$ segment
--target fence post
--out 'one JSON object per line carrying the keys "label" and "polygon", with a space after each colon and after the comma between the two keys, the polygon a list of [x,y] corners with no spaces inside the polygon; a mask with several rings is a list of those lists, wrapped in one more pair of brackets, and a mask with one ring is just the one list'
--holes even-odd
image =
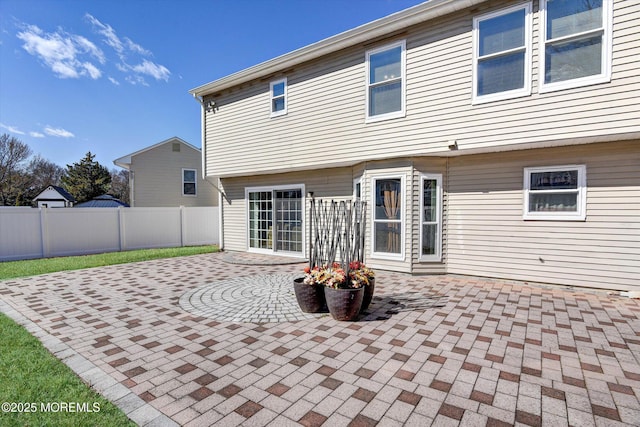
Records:
{"label": "fence post", "polygon": [[118,209],[118,215],[119,237],[119,250],[122,251],[126,250],[125,243],[125,231],[124,210],[123,206],[119,206]]}
{"label": "fence post", "polygon": [[41,252],[42,258],[47,258],[49,250],[48,247],[48,241],[47,234],[48,236],[47,223],[46,213],[47,207],[39,207],[40,215],[40,226],[41,236],[40,234],[41,242]]}
{"label": "fence post", "polygon": [[183,247],[184,245],[186,231],[185,216],[185,212],[184,210],[185,208],[182,204],[179,208],[180,218],[180,246]]}

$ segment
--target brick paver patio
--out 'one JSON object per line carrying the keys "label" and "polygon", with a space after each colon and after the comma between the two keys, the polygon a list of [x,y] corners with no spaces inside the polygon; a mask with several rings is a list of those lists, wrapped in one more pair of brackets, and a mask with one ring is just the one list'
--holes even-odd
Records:
{"label": "brick paver patio", "polygon": [[608,294],[460,276],[415,276],[378,272],[375,298],[367,314],[357,322],[337,322],[327,315],[304,320],[257,323],[225,321],[185,312],[179,299],[200,287],[238,278],[299,272],[303,265],[249,265],[225,261],[228,254],[211,254],[60,273],[0,282],[0,309],[24,325],[95,388],[124,409],[139,425],[233,426],[237,425],[274,426],[466,425],[595,426],[640,425],[640,302]]}

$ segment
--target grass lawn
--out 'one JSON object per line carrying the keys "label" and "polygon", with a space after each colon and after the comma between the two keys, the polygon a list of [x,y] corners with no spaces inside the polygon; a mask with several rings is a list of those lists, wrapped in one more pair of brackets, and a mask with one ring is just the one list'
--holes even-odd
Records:
{"label": "grass lawn", "polygon": [[0,262],[0,280],[71,270],[110,265],[127,263],[157,259],[216,252],[218,251],[218,246],[190,246],[170,248],[134,250],[130,251],[105,253],[101,254],[78,256],[12,261]]}
{"label": "grass lawn", "polygon": [[[0,312],[0,406],[0,425],[5,426],[126,426],[136,426],[124,414],[121,410],[85,385],[70,369],[47,351],[36,338],[32,336],[22,327]],[[70,403],[85,411],[71,412],[67,410],[61,410],[61,402]],[[25,413],[25,409],[33,411]]]}

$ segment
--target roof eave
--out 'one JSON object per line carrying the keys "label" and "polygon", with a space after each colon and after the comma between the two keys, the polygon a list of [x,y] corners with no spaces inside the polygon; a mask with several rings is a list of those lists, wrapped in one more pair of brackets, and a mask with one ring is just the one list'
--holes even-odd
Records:
{"label": "roof eave", "polygon": [[193,89],[189,91],[194,97],[201,97],[239,85],[255,79],[262,78],[282,70],[367,41],[388,34],[401,30],[410,26],[424,22],[486,1],[488,0],[431,0],[426,2],[371,22],[272,59]]}

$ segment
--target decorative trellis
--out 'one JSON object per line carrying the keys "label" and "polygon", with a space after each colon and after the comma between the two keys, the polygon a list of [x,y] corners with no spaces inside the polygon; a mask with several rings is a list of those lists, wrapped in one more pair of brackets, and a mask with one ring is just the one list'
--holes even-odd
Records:
{"label": "decorative trellis", "polygon": [[339,263],[342,269],[348,274],[350,264],[354,261],[363,262],[366,224],[366,202],[359,200],[353,201],[329,201],[312,199],[310,204],[309,263],[311,267],[331,266],[335,262]]}

